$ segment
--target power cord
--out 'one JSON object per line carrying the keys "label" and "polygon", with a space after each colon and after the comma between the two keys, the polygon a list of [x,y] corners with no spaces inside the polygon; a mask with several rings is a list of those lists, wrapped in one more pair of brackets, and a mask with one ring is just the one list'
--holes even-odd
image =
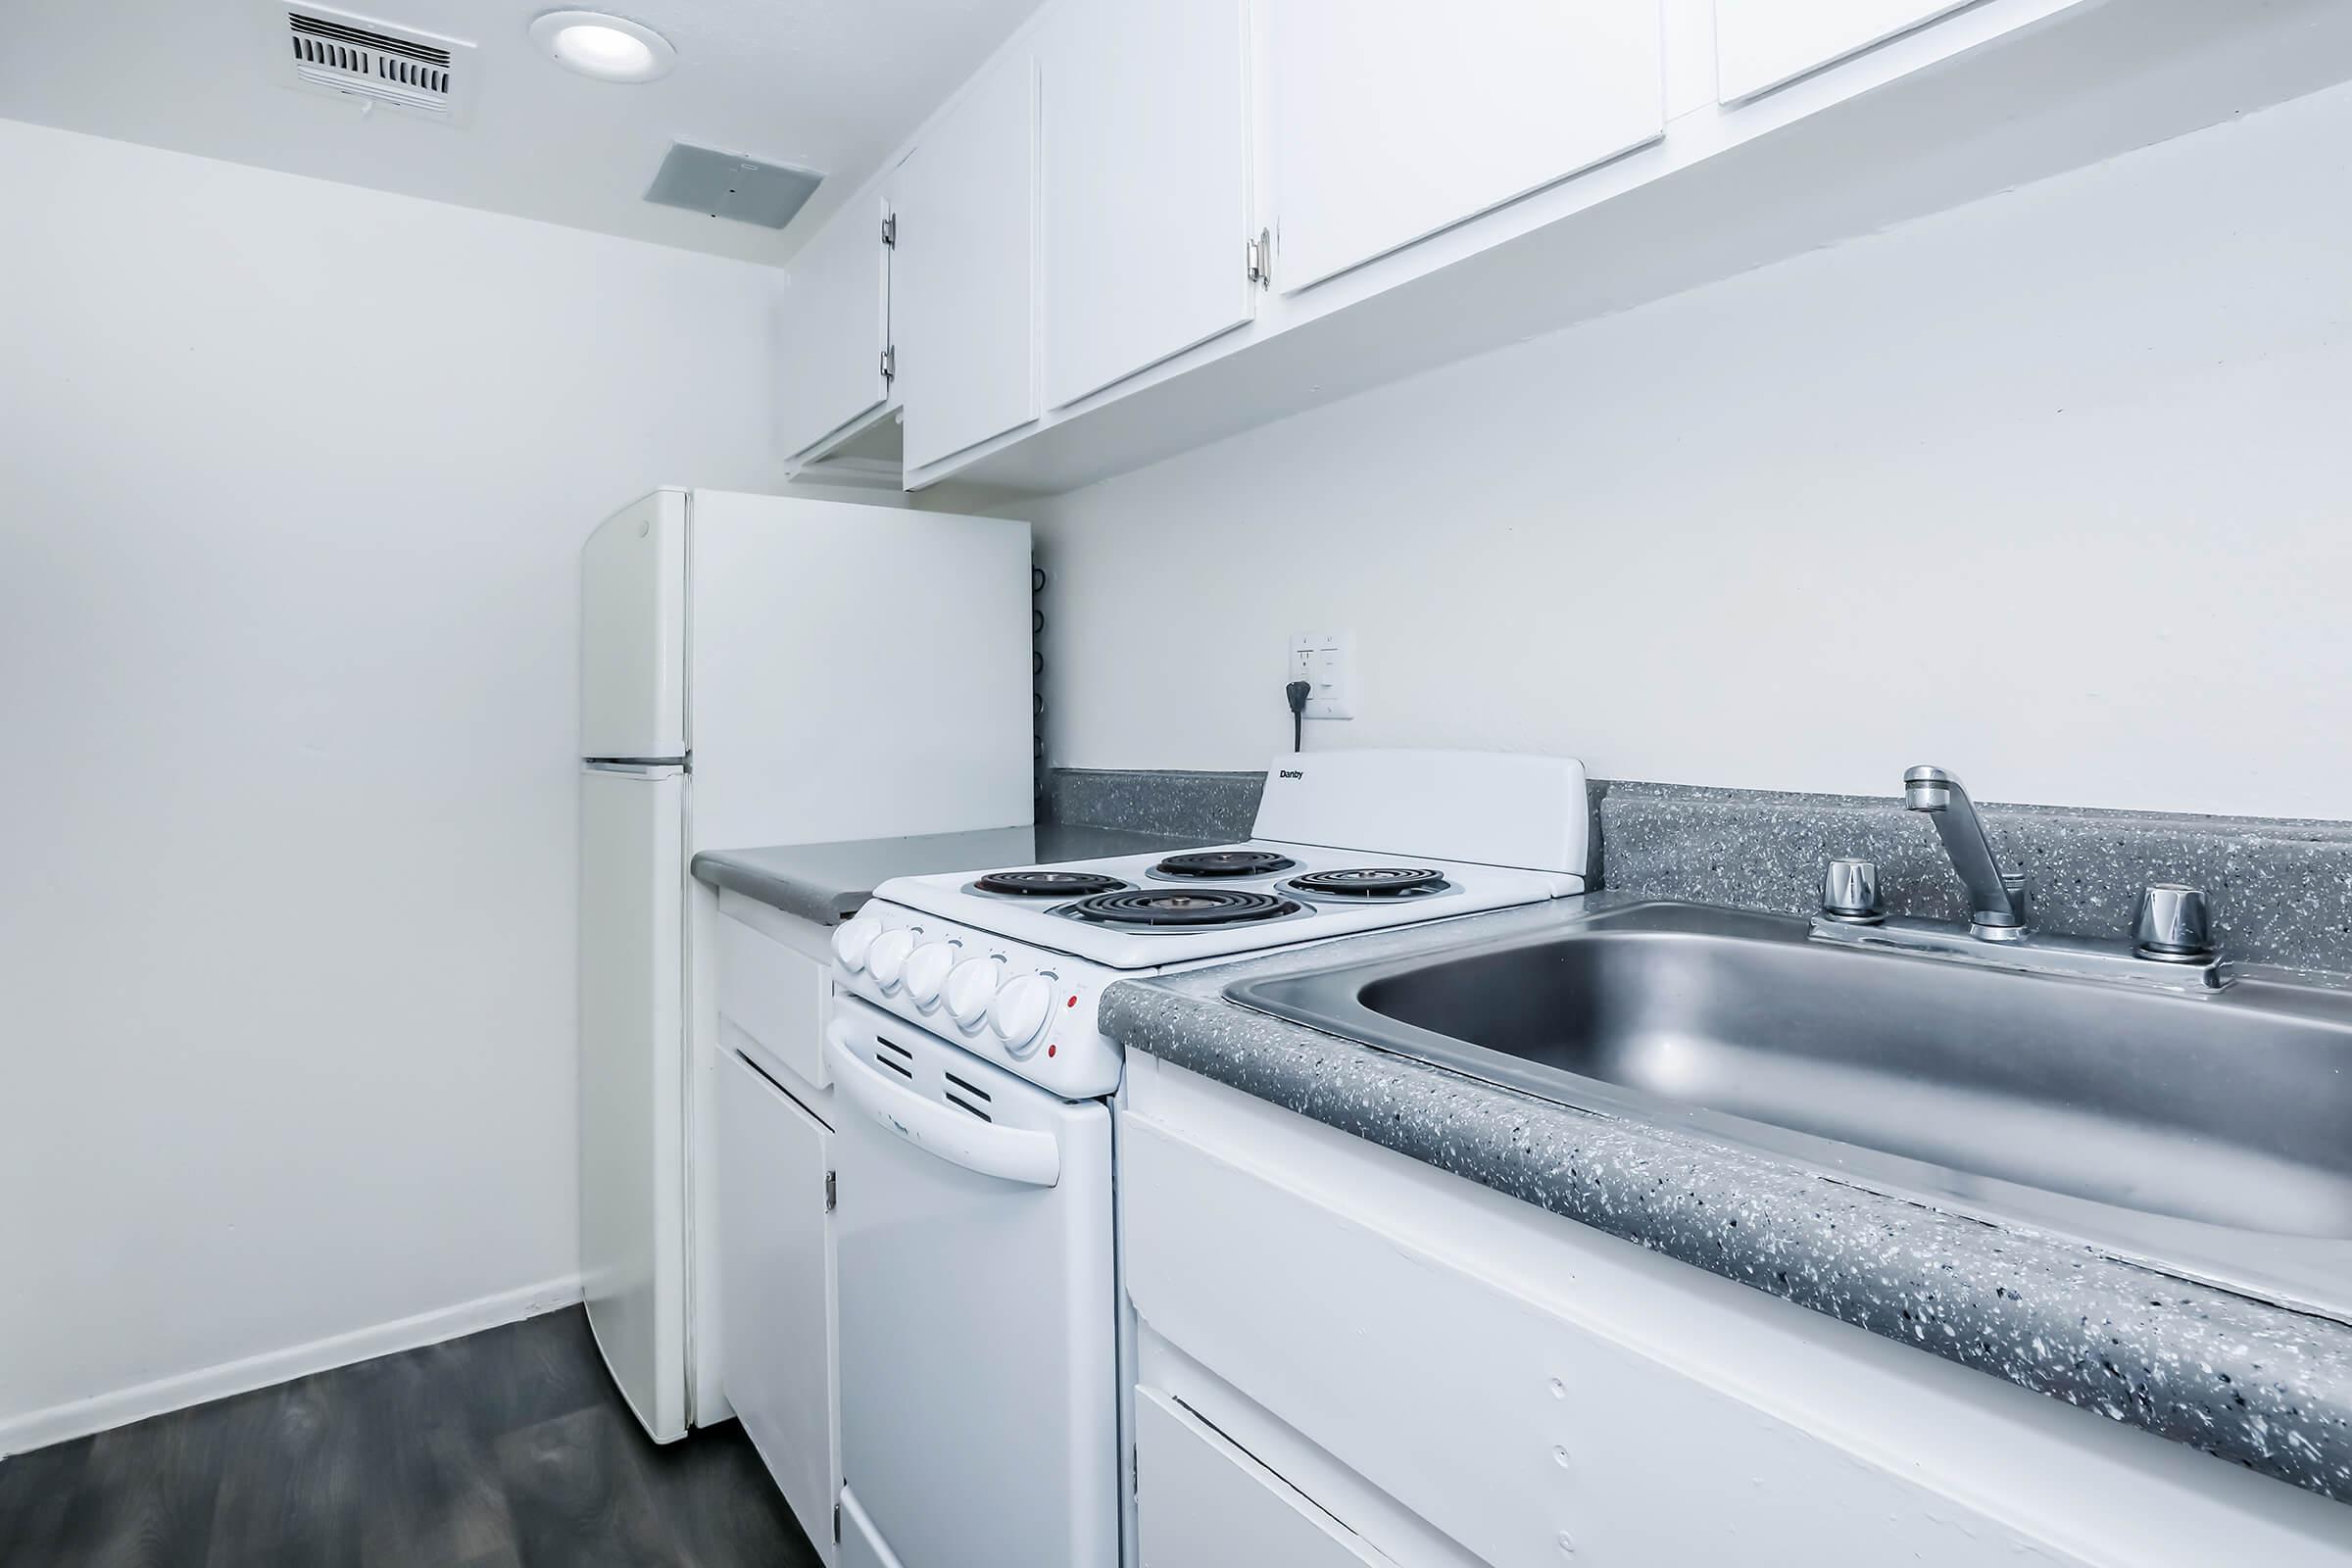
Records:
{"label": "power cord", "polygon": [[1302,724],[1304,710],[1311,688],[1307,680],[1294,680],[1286,685],[1286,696],[1294,720],[1294,753],[1302,752]]}

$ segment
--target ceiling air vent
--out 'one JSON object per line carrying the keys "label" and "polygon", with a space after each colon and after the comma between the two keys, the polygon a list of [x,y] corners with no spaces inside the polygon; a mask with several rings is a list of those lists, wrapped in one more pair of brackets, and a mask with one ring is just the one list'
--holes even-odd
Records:
{"label": "ceiling air vent", "polygon": [[471,92],[471,44],[394,26],[373,20],[315,7],[296,9],[273,7],[269,13],[279,29],[271,45],[298,85],[389,106],[448,123],[460,122]]}
{"label": "ceiling air vent", "polygon": [[670,148],[644,198],[649,201],[779,229],[786,226],[824,178],[813,171],[760,162],[740,155],[716,151],[679,142]]}

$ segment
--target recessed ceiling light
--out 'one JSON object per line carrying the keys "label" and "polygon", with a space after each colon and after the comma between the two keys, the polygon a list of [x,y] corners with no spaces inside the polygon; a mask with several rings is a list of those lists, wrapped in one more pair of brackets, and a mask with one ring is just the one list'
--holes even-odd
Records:
{"label": "recessed ceiling light", "polygon": [[668,74],[675,62],[675,52],[666,40],[647,26],[620,17],[592,11],[563,10],[540,15],[530,25],[530,37],[538,46],[566,68],[599,79],[630,82],[649,81]]}

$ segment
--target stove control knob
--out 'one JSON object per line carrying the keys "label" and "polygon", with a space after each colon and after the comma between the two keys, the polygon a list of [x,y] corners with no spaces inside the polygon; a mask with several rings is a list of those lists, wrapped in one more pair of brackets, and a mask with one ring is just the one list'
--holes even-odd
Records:
{"label": "stove control knob", "polygon": [[976,1027],[987,1014],[996,995],[1003,968],[1003,961],[993,956],[966,958],[953,967],[944,986],[944,996],[950,1014],[956,1023],[967,1029]]}
{"label": "stove control knob", "polygon": [[848,921],[836,929],[831,939],[832,952],[843,967],[854,973],[864,967],[871,945],[883,930],[881,922],[873,917],[859,916]]}
{"label": "stove control knob", "polygon": [[1054,998],[1049,979],[1039,974],[1025,974],[1004,984],[991,1006],[989,1016],[992,1029],[1015,1057],[1025,1055],[1035,1045],[1046,1024]]}
{"label": "stove control knob", "polygon": [[910,927],[888,931],[874,939],[866,955],[867,972],[885,993],[895,990],[900,983],[906,963],[920,938],[920,930]]}
{"label": "stove control knob", "polygon": [[923,1010],[930,1011],[940,1003],[943,986],[961,954],[960,944],[950,940],[939,940],[921,944],[908,956],[904,966],[903,981],[906,996]]}

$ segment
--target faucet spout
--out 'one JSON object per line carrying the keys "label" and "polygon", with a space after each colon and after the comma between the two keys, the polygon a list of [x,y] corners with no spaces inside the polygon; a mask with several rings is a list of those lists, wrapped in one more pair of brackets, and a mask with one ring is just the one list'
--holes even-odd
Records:
{"label": "faucet spout", "polygon": [[2023,874],[2002,872],[1980,818],[1958,776],[1933,765],[1909,767],[1904,776],[1906,808],[1930,814],[1945,852],[1968,894],[1974,934],[1985,940],[2006,941],[2021,937],[2026,925],[2028,881]]}

